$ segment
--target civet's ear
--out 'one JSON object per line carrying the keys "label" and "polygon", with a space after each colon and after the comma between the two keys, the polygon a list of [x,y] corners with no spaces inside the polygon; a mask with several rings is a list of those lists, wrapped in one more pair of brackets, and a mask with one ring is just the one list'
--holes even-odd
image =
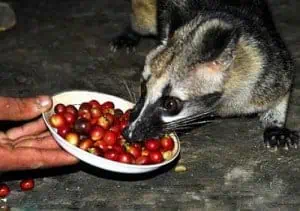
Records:
{"label": "civet's ear", "polygon": [[198,49],[201,66],[204,65],[209,69],[215,72],[222,71],[226,70],[232,64],[237,43],[240,36],[239,32],[236,28],[229,24],[213,19],[215,20],[208,21],[201,25],[199,27],[195,33],[193,41]]}

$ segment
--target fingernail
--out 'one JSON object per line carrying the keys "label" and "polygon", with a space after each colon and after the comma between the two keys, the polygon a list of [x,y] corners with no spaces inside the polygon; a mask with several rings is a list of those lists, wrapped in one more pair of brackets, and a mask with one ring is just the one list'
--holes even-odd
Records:
{"label": "fingernail", "polygon": [[42,108],[47,108],[51,105],[51,101],[50,97],[46,96],[39,96],[36,101],[39,107],[39,108],[44,109]]}

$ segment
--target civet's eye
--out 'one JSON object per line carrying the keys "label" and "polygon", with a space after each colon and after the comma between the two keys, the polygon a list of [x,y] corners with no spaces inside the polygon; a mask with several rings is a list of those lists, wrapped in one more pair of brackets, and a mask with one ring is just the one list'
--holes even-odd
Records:
{"label": "civet's eye", "polygon": [[164,97],[162,107],[163,105],[163,107],[169,114],[174,115],[178,114],[181,111],[182,107],[182,101],[179,99],[175,97]]}

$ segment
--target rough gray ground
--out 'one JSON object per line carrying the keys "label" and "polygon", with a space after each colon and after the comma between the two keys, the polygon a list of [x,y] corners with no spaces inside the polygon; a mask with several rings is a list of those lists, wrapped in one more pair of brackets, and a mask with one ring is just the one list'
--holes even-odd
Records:
{"label": "rough gray ground", "polygon": [[[73,167],[33,172],[15,172],[3,175],[1,179],[11,185],[12,191],[6,204],[15,210],[21,209],[52,210],[116,208],[123,210],[148,210],[152,209],[161,210],[236,210],[297,210],[300,206],[300,150],[282,151],[272,153],[264,148],[262,140],[262,130],[255,118],[225,120],[220,124],[209,125],[181,136],[182,144],[181,161],[187,168],[187,172],[175,173],[171,166],[154,173],[139,176],[114,174],[94,168],[84,164]],[[112,37],[116,36],[128,22],[128,13],[130,6],[127,1],[87,0],[69,0],[59,1],[33,0],[11,2],[18,16],[17,26],[12,30],[0,34],[0,78],[1,84],[0,95],[11,96],[29,96],[39,94],[52,94],[63,90],[84,89],[100,91],[130,99],[123,83],[128,83],[133,93],[137,93],[140,70],[143,65],[145,55],[154,44],[153,40],[143,41],[134,55],[127,55],[122,52],[114,54],[109,51],[108,43]],[[278,28],[298,63],[300,59],[300,39],[299,14],[300,2],[293,1],[273,0],[271,5]],[[292,128],[300,128],[300,105],[300,78],[298,73],[290,110],[288,125]],[[24,193],[19,190],[18,183],[20,179],[27,176],[36,176],[36,188],[32,191]]]}

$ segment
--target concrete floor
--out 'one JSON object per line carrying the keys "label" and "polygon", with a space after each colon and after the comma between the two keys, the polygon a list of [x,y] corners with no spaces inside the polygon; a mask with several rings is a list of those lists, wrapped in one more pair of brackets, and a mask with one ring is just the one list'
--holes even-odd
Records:
{"label": "concrete floor", "polygon": [[[153,173],[142,175],[125,175],[113,173],[94,168],[82,163],[76,166],[63,168],[29,172],[15,172],[2,175],[2,180],[11,186],[12,191],[6,203],[12,210],[85,210],[105,208],[114,208],[120,210],[295,210],[300,209],[300,159],[299,150],[281,151],[272,154],[263,146],[262,131],[256,118],[226,120],[194,130],[181,136],[182,143],[181,162],[187,167],[187,171],[179,173],[174,171],[174,164]],[[59,1],[33,0],[31,1],[10,1],[18,16],[18,23],[14,29],[0,34],[0,78],[1,84],[0,95],[11,96],[29,96],[39,94],[53,94],[62,90],[85,89],[104,92],[122,97],[130,100],[130,96],[125,90],[124,82],[128,84],[133,93],[138,93],[140,71],[143,66],[145,54],[156,44],[152,39],[144,40],[139,46],[135,54],[128,55],[123,52],[110,53],[108,43],[111,38],[119,34],[128,22],[129,2],[121,0],[117,1],[97,0],[69,0]],[[299,17],[300,2],[283,0],[273,0],[271,5],[277,26],[297,62],[300,62],[300,34]],[[300,78],[298,73],[295,82],[295,88],[290,108],[288,124],[290,128],[300,128]],[[18,185],[19,180],[28,176],[36,177],[36,188],[32,191],[24,193],[19,190]]]}

